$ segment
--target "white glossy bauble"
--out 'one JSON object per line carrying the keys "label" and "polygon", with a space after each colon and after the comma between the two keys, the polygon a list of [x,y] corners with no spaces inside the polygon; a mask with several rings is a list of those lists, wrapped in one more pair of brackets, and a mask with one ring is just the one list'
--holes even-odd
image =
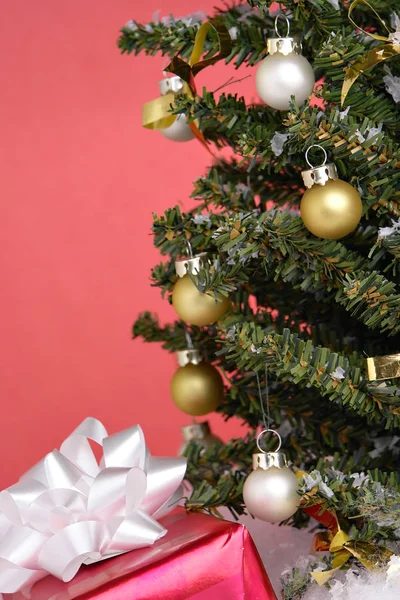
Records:
{"label": "white glossy bauble", "polygon": [[243,498],[248,511],[254,516],[262,520],[273,523],[280,522],[288,518],[295,513],[300,503],[301,499],[297,492],[299,488],[298,481],[292,470],[287,467],[278,468],[273,466],[267,469],[257,468],[249,475],[245,482],[243,490]]}
{"label": "white glossy bauble", "polygon": [[191,140],[195,137],[192,131],[186,121],[186,116],[183,114],[179,114],[176,119],[172,125],[164,129],[159,130],[162,135],[168,139],[172,141],[181,142],[186,142]]}
{"label": "white glossy bauble", "polygon": [[315,77],[312,67],[306,58],[302,55],[292,52],[287,55],[276,53],[268,56],[263,60],[258,68],[256,75],[256,85],[257,91],[260,97],[265,103],[273,108],[280,110],[289,110],[290,97],[294,95],[297,104],[302,105],[312,92],[315,81]]}

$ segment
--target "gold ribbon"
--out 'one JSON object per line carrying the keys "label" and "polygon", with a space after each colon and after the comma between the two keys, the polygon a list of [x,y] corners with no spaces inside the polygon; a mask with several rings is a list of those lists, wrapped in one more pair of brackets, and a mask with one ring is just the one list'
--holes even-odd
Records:
{"label": "gold ribbon", "polygon": [[[343,105],[345,99],[351,87],[360,74],[372,68],[377,64],[386,60],[400,53],[400,44],[397,44],[395,39],[383,20],[367,0],[353,0],[349,8],[348,17],[351,23],[366,34],[376,40],[386,42],[383,45],[373,48],[347,68],[341,94],[341,104]],[[363,5],[371,9],[378,19],[381,24],[389,33],[388,37],[368,32],[355,23],[351,16],[353,9],[359,5]]]}
{"label": "gold ribbon", "polygon": [[312,551],[325,551],[329,550],[333,555],[332,568],[326,571],[314,571],[310,573],[320,586],[324,585],[333,576],[335,572],[342,568],[345,564],[352,556],[361,562],[368,570],[372,571],[377,566],[389,560],[392,552],[386,549],[370,543],[354,540],[340,528],[336,514],[332,511],[322,511],[334,518],[335,526],[331,520],[330,531],[317,534],[314,538]]}
{"label": "gold ribbon", "polygon": [[[370,543],[354,540],[341,529],[336,512],[333,510],[328,510],[317,504],[302,508],[304,512],[315,519],[325,527],[327,531],[317,533],[314,537],[312,545],[311,552],[315,552],[320,551],[324,552],[329,551],[333,554],[332,565],[331,569],[324,571],[314,571],[310,574],[320,586],[324,585],[352,556],[356,558],[369,570],[374,570],[375,567],[379,567],[382,563],[387,563],[393,553],[385,548]],[[302,470],[295,473],[300,477],[306,475]]]}
{"label": "gold ribbon", "polygon": [[[223,24],[217,19],[213,19],[202,24],[197,33],[195,38],[193,50],[190,58],[188,62],[183,61],[180,57],[174,57],[165,70],[179,76],[184,81],[188,84],[193,94],[196,94],[194,79],[195,75],[208,66],[213,65],[220,60],[227,57],[230,53],[232,49],[231,38],[229,32]],[[201,56],[203,52],[206,39],[210,30],[213,30],[217,36],[219,46],[219,50],[217,54],[210,58],[200,61]]]}
{"label": "gold ribbon", "polygon": [[[214,64],[220,60],[227,57],[230,53],[232,48],[231,38],[227,29],[221,22],[216,19],[212,19],[202,24],[198,30],[195,38],[194,45],[189,61],[187,62],[178,57],[173,58],[165,70],[178,76],[184,81],[183,93],[192,98],[196,97],[195,75],[203,69]],[[172,92],[144,104],[142,112],[142,122],[143,126],[149,129],[163,129],[173,124],[177,116],[170,113],[170,108],[173,103],[174,93]],[[215,32],[218,40],[219,48],[218,53],[211,58],[200,60],[204,50],[205,41],[210,30]],[[197,124],[192,121],[189,125],[196,136],[200,141],[208,147],[206,140],[198,128]]]}
{"label": "gold ribbon", "polygon": [[393,354],[395,355],[390,355],[367,358],[367,367],[369,380],[379,380],[390,379],[400,377],[400,354]]}
{"label": "gold ribbon", "polygon": [[387,549],[378,547],[370,543],[357,541],[352,540],[343,530],[339,529],[333,537],[329,546],[329,550],[333,554],[332,569],[320,572],[316,571],[310,573],[320,586],[324,585],[334,574],[337,571],[342,568],[345,564],[352,556],[356,558],[370,571],[374,569],[376,565],[384,561],[388,561],[392,553]]}

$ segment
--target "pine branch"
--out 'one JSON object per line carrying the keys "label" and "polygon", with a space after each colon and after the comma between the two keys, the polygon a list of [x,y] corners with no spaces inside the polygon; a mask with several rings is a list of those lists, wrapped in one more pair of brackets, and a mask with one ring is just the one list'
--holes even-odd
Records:
{"label": "pine branch", "polygon": [[[194,39],[197,33],[198,25],[187,24],[191,19],[174,19],[170,17],[168,25],[157,22],[151,22],[147,24],[140,24],[132,20],[123,27],[117,44],[122,53],[138,55],[141,51],[147,54],[154,55],[158,52],[171,58],[177,55],[185,59],[189,58],[193,48]],[[233,6],[225,10],[217,11],[216,15],[231,33],[232,37],[232,51],[226,62],[234,61],[235,66],[239,67],[242,63],[255,64],[265,52],[266,47],[265,38],[265,31],[273,29],[273,20],[268,16],[262,17],[255,11],[248,10],[243,6]],[[218,52],[218,41],[216,37],[207,40],[205,57],[209,58]]]}
{"label": "pine branch", "polygon": [[[357,118],[352,115],[341,114],[337,109],[324,113],[318,109],[309,107],[302,110],[294,107],[285,122],[286,130],[282,132],[290,134],[281,155],[277,158],[271,147],[271,140],[277,131],[282,131],[282,126],[277,121],[276,111],[266,110],[262,107],[246,107],[244,100],[234,95],[222,95],[217,102],[212,93],[203,90],[203,96],[194,101],[182,96],[176,98],[175,113],[184,112],[191,115],[190,119],[199,119],[207,137],[215,142],[228,143],[247,160],[251,160],[249,169],[256,167],[267,170],[266,173],[284,171],[287,163],[296,164],[298,168],[307,168],[304,157],[306,149],[312,144],[317,143],[325,147],[328,153],[337,166],[341,179],[348,181],[361,191],[366,217],[371,208],[380,215],[400,216],[400,193],[399,189],[400,171],[400,147],[389,131],[375,121]],[[297,178],[301,185],[301,178],[299,172]]]}
{"label": "pine branch", "polygon": [[[386,432],[400,426],[400,389],[398,380],[373,383],[367,381],[364,356],[398,352],[400,336],[400,298],[395,285],[400,282],[398,263],[400,240],[396,225],[386,236],[381,230],[400,217],[400,147],[398,137],[399,109],[383,82],[384,68],[380,65],[360,76],[346,98],[346,110],[340,107],[340,94],[346,67],[379,43],[355,29],[348,19],[348,3],[340,0],[338,11],[330,0],[287,0],[283,9],[291,21],[292,31],[303,37],[303,52],[323,82],[315,94],[325,109],[293,105],[287,114],[262,105],[248,107],[243,98],[225,93],[218,98],[206,90],[194,100],[179,94],[175,99],[173,113],[185,113],[189,119],[198,119],[204,136],[218,147],[230,145],[242,161],[218,161],[195,185],[193,195],[200,204],[187,215],[176,208],[153,220],[154,243],[169,260],[153,269],[153,283],[169,298],[176,278],[173,261],[186,252],[186,240],[190,240],[194,252],[206,251],[211,261],[197,277],[191,276],[200,291],[217,296],[230,294],[234,308],[217,324],[204,328],[188,327],[193,341],[222,372],[227,382],[225,398],[218,410],[225,417],[237,416],[256,429],[260,419],[258,392],[254,372],[269,367],[271,418],[283,437],[285,449],[292,463],[305,471],[303,506],[316,504],[335,511],[354,539],[380,544],[399,538],[400,479],[397,475],[400,446],[398,437]],[[317,239],[306,231],[297,212],[304,188],[299,171],[305,167],[304,152],[313,143],[322,144],[338,168],[339,176],[361,191],[364,213],[358,229],[341,242]],[[250,468],[256,440],[251,436],[203,451],[193,443],[188,448],[188,477],[195,489],[186,503],[189,510],[218,511],[218,506],[227,505],[235,515],[243,512],[242,486]],[[269,0],[249,0],[248,6],[226,6],[216,13],[230,31],[234,46],[228,60],[237,66],[257,64],[266,54],[265,37],[274,29]],[[122,52],[190,56],[199,24],[170,18],[169,22],[140,25],[131,21],[123,30],[118,44]],[[133,335],[150,342],[159,342],[170,352],[186,347],[185,328],[181,321],[164,327],[149,313],[142,314],[134,324]],[[379,22],[367,7],[358,6],[355,21],[382,34]],[[388,24],[398,7],[398,0],[373,0],[373,6]],[[214,56],[218,49],[217,38],[212,36],[206,42],[205,57]],[[300,527],[308,518],[301,510],[289,522]],[[394,76],[400,75],[400,65],[396,59],[389,61]],[[350,476],[360,470],[369,471],[368,478]],[[285,139],[280,155],[275,140]]]}
{"label": "pine branch", "polygon": [[374,256],[379,258],[386,253],[388,253],[394,257],[389,263],[384,271],[391,271],[393,276],[400,274],[398,260],[400,257],[400,234],[396,226],[397,223],[393,223],[395,226],[391,228],[392,232],[387,235],[379,236],[376,242],[370,252],[370,256]]}
{"label": "pine branch", "polygon": [[[353,30],[349,35],[343,31],[334,31],[324,42],[314,61],[314,67],[324,74],[325,82],[318,95],[333,108],[340,105],[341,90],[344,78],[344,70],[350,64],[365,54],[366,50],[366,42],[370,46],[376,44],[372,38],[366,40],[364,36],[357,35]],[[399,115],[398,108],[393,105],[393,99],[387,92],[382,79],[383,67],[379,67],[364,74],[352,87],[346,99],[346,104],[341,113],[345,112],[345,107],[350,107],[352,116],[357,118],[361,124],[365,118],[375,123],[382,123],[391,133],[395,132]]]}
{"label": "pine branch", "polygon": [[218,208],[223,207],[228,210],[248,212],[254,209],[266,208],[268,203],[277,206],[289,205],[294,206],[299,205],[303,192],[300,182],[296,180],[298,176],[298,167],[286,165],[284,178],[282,172],[264,172],[260,167],[249,169],[249,162],[239,165],[234,159],[229,162],[219,161],[208,170],[205,176],[198,178],[194,183],[194,190],[190,196],[201,202],[200,209],[207,208],[211,205]]}
{"label": "pine branch", "polygon": [[346,530],[353,526],[353,536],[360,541],[373,542],[400,539],[399,531],[400,507],[400,475],[394,471],[390,473],[380,471],[376,469],[363,473],[358,470],[356,464],[345,473],[339,466],[344,459],[337,454],[333,461],[321,459],[315,470],[304,476],[302,489],[304,506],[311,506],[317,504],[323,509],[334,511],[347,520]]}
{"label": "pine branch", "polygon": [[[228,359],[234,361],[238,368],[244,371],[257,371],[263,369],[267,363],[270,371],[283,381],[289,381],[295,384],[302,382],[306,385],[318,389],[320,395],[365,417],[370,423],[379,422],[384,419],[387,428],[400,427],[400,395],[382,396],[378,387],[371,384],[367,385],[364,372],[358,367],[352,366],[348,358],[340,353],[333,353],[327,348],[314,347],[310,341],[305,342],[285,329],[282,336],[274,332],[267,332],[251,323],[245,323],[241,326],[238,325],[235,332],[225,344]],[[333,375],[338,367],[342,369],[340,377]]]}
{"label": "pine branch", "polygon": [[[286,454],[291,462],[299,466],[315,468],[315,455],[328,455],[337,450],[344,454],[363,449],[362,468],[393,468],[396,464],[396,453],[400,450],[396,447],[381,454],[375,453],[375,438],[370,436],[366,421],[358,415],[335,404],[328,407],[321,399],[318,389],[308,388],[305,381],[294,384],[277,380],[270,383],[270,393],[269,397],[271,420],[281,435]],[[255,428],[260,424],[260,403],[256,381],[253,373],[249,373],[242,377],[229,374],[230,386],[227,390],[224,401],[218,410],[228,418],[234,415],[245,420],[251,426]],[[373,434],[384,437],[385,432],[381,424]],[[374,452],[370,457],[369,452]]]}
{"label": "pine branch", "polygon": [[171,352],[176,352],[187,348],[188,346],[186,334],[188,333],[193,343],[194,347],[201,347],[203,356],[209,361],[214,362],[219,362],[216,352],[221,349],[221,345],[218,340],[216,327],[210,326],[203,328],[187,325],[181,321],[177,321],[173,324],[162,327],[159,323],[158,317],[148,312],[140,314],[133,326],[133,339],[140,337],[146,342],[161,342],[163,348]]}
{"label": "pine branch", "polygon": [[[354,316],[365,323],[371,329],[379,328],[381,332],[389,330],[390,336],[400,332],[400,316],[399,307],[400,295],[396,293],[395,286],[377,271],[367,272],[372,268],[361,255],[348,251],[344,245],[338,242],[322,240],[306,234],[300,218],[293,216],[288,213],[271,210],[257,218],[252,214],[244,216],[235,226],[236,231],[241,231],[240,235],[232,239],[232,227],[228,220],[218,231],[218,237],[214,235],[215,243],[219,249],[226,252],[235,247],[237,252],[230,254],[233,259],[248,256],[259,251],[259,261],[267,272],[273,267],[276,278],[280,277],[295,286],[300,286],[303,291],[311,291],[336,289],[335,300]],[[251,273],[247,273],[247,277],[251,278]]]}
{"label": "pine branch", "polygon": [[204,286],[201,291],[213,290],[216,295],[228,293],[249,280],[263,268],[267,274],[273,272],[275,281],[279,278],[304,292],[321,293],[334,292],[334,300],[370,328],[388,332],[391,336],[400,332],[400,314],[399,307],[400,295],[396,292],[395,285],[374,269],[374,263],[355,252],[349,252],[345,246],[338,242],[316,238],[307,233],[300,218],[285,211],[270,210],[259,216],[255,213],[225,217],[210,213],[208,222],[194,225],[192,216],[183,214],[176,208],[166,212],[164,217],[154,219],[155,243],[164,254],[178,255],[186,236],[190,237],[193,249],[198,252],[206,247],[210,252],[221,251],[228,256],[230,261],[223,262],[217,270],[204,270],[201,275]]}
{"label": "pine branch", "polygon": [[228,507],[234,516],[243,514],[245,510],[243,503],[242,492],[244,481],[251,467],[252,455],[256,448],[254,435],[247,435],[246,437],[232,440],[223,446],[215,445],[205,451],[199,445],[192,443],[186,448],[185,455],[188,459],[188,468],[185,476],[193,486],[193,492],[184,505],[187,510],[203,510],[216,513],[220,507],[224,506]]}
{"label": "pine branch", "polygon": [[[343,526],[357,540],[378,543],[388,540],[399,539],[398,529],[400,500],[400,477],[394,472],[389,474],[376,469],[365,474],[359,472],[363,465],[362,454],[358,452],[351,455],[335,453],[332,459],[320,459],[315,469],[311,470],[300,479],[303,507],[317,505],[337,513]],[[187,479],[193,485],[193,490],[185,505],[188,510],[203,510],[218,514],[218,509],[222,506],[227,506],[236,516],[245,512],[242,495],[243,483],[251,471],[252,453],[257,452],[254,435],[250,435],[242,439],[233,440],[224,446],[215,445],[205,451],[202,447],[194,443],[188,446],[185,453],[188,459]],[[304,521],[300,510],[289,522],[293,524],[300,524]]]}
{"label": "pine branch", "polygon": [[[305,380],[294,384],[276,381],[271,384],[270,402],[272,420],[281,431],[285,447],[289,447],[288,456],[297,465],[309,463],[314,467],[314,458],[320,450],[325,454],[329,454],[333,448],[341,448],[343,452],[351,451],[362,445],[366,450],[375,448],[374,438],[369,437],[366,422],[358,416],[355,419],[352,413],[334,405],[327,412],[325,404],[321,402],[319,391],[307,388],[309,382]],[[223,354],[215,355],[222,347],[216,327],[200,328],[187,326],[194,345],[200,348],[208,361],[217,364],[222,370],[229,385],[226,389],[225,398],[218,411],[228,418],[235,416],[242,419],[255,429],[259,423],[260,413],[257,385],[254,374],[250,372],[244,376],[237,372],[236,365]],[[163,342],[163,347],[170,351],[176,351],[186,347],[185,326],[181,321],[161,328],[157,318],[145,312],[134,324],[134,337],[140,336],[147,342]],[[389,452],[380,458],[376,457],[364,463],[366,468],[370,468],[394,465]],[[352,367],[364,370],[365,360],[363,356],[353,353],[347,357]],[[383,425],[374,426],[374,436],[384,435]]]}
{"label": "pine branch", "polygon": [[[294,333],[309,337],[315,345],[327,346],[334,351],[339,351],[349,356],[359,355],[358,362],[365,362],[365,356],[372,356],[398,353],[399,337],[395,336],[388,338],[381,335],[379,331],[372,331],[358,322],[342,306],[332,303],[336,294],[335,290],[321,297],[320,292],[313,293],[304,293],[300,287],[294,287],[292,282],[273,281],[273,270],[269,275],[258,269],[249,277],[249,281],[236,289],[231,295],[234,305],[240,307],[225,318],[226,327],[232,327],[245,318],[264,327],[270,326],[279,333],[287,326]],[[157,284],[163,287],[164,292],[171,291],[175,282],[166,271],[161,275],[161,265],[157,269]],[[181,348],[178,342],[167,347],[176,351]],[[254,306],[254,297],[257,302],[257,307]],[[166,333],[164,338],[169,339]],[[309,311],[312,304],[313,310]]]}
{"label": "pine branch", "polygon": [[[174,19],[171,15],[167,25],[155,21],[145,24],[140,24],[133,20],[129,21],[121,30],[118,46],[122,53],[132,53],[136,55],[142,52],[153,55],[159,52],[172,58],[178,54],[183,58],[189,58],[197,30],[197,24],[191,24],[188,18]],[[233,50],[227,62],[234,59],[237,66],[243,63],[254,64],[265,55],[265,37],[273,32],[274,22],[268,11],[271,2],[264,0],[260,2],[249,2],[250,5],[260,10],[247,10],[244,5],[228,6],[221,10],[216,9],[216,15],[233,34]],[[337,32],[345,26],[349,34],[354,28],[348,21],[346,8],[342,5],[340,11],[335,10],[329,0],[294,0],[285,3],[286,14],[293,13],[292,34],[301,34],[306,54],[313,48],[319,48],[326,35],[333,31]],[[389,19],[391,14],[397,9],[396,0],[378,0],[377,9],[383,17]],[[210,56],[218,51],[217,39],[208,42],[207,50]],[[359,22],[364,25],[371,25],[371,15],[361,12]]]}

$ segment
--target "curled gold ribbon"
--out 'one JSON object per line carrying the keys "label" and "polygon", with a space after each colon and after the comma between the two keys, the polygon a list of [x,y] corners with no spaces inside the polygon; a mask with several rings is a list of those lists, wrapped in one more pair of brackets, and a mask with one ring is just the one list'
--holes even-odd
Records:
{"label": "curled gold ribbon", "polygon": [[330,542],[329,549],[333,555],[332,568],[326,571],[315,571],[311,573],[312,577],[316,580],[319,585],[323,585],[333,576],[335,572],[342,568],[345,564],[352,556],[362,563],[368,570],[372,571],[381,564],[389,560],[392,552],[384,548],[382,548],[370,543],[352,540],[343,530],[339,529]]}
{"label": "curled gold ribbon", "polygon": [[[348,93],[351,87],[360,74],[372,68],[377,64],[386,60],[400,53],[400,44],[396,43],[395,39],[383,20],[367,0],[353,0],[349,8],[348,15],[350,22],[364,33],[374,39],[385,42],[383,45],[373,48],[347,68],[341,92],[341,104],[343,104]],[[355,23],[351,16],[354,9],[359,5],[363,5],[368,7],[376,16],[381,24],[389,33],[388,37],[368,32]]]}
{"label": "curled gold ribbon", "polygon": [[[165,70],[173,73],[178,76],[189,85],[194,96],[196,94],[194,79],[195,75],[205,68],[214,64],[220,60],[227,57],[230,53],[232,48],[231,38],[229,33],[225,26],[217,19],[211,19],[209,22],[203,23],[197,32],[192,53],[188,62],[183,61],[180,57],[174,57]],[[203,52],[206,39],[210,30],[213,30],[217,36],[219,47],[218,53],[212,57],[201,61],[200,59]]]}
{"label": "curled gold ribbon", "polygon": [[[183,92],[193,99],[196,95],[196,88],[194,79],[197,73],[208,66],[213,65],[220,60],[227,57],[230,53],[232,48],[231,38],[227,29],[221,22],[216,19],[212,19],[202,24],[198,30],[196,35],[192,52],[188,62],[185,61],[178,57],[174,57],[168,65],[165,70],[179,76],[184,82]],[[170,113],[170,109],[173,102],[174,93],[167,93],[167,94],[144,104],[142,114],[142,122],[143,126],[149,129],[163,129],[173,124],[177,116]],[[206,39],[210,30],[214,31],[218,39],[219,49],[218,53],[212,57],[201,61],[200,59],[203,53]],[[203,135],[200,131],[196,123],[192,121],[189,125],[196,137],[208,148],[208,145]]]}
{"label": "curled gold ribbon", "polygon": [[367,358],[367,367],[369,380],[382,380],[400,377],[400,354],[393,354],[395,355],[390,355]]}
{"label": "curled gold ribbon", "polygon": [[352,556],[356,558],[370,571],[380,564],[389,560],[392,553],[385,548],[379,547],[370,543],[354,540],[340,528],[336,513],[333,511],[322,510],[317,504],[303,510],[328,527],[328,531],[316,534],[313,541],[312,551],[329,551],[333,554],[332,569],[324,571],[312,571],[311,575],[320,586],[324,585]]}

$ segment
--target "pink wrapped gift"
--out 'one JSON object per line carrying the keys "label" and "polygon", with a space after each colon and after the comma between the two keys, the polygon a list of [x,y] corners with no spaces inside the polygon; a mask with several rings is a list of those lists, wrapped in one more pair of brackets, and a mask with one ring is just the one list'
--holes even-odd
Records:
{"label": "pink wrapped gift", "polygon": [[272,587],[250,535],[244,526],[199,513],[188,514],[182,509],[177,509],[159,521],[169,532],[152,546],[137,550],[88,566],[83,566],[72,581],[65,583],[52,576],[48,576],[17,593],[4,595],[5,600],[114,600],[244,600],[277,600]]}

